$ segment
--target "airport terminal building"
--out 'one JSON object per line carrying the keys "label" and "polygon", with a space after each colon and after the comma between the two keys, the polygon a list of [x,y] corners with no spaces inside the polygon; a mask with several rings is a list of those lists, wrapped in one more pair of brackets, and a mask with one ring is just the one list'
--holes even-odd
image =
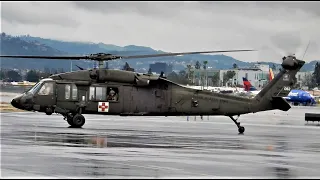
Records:
{"label": "airport terminal building", "polygon": [[[258,89],[260,89],[266,85],[269,81],[270,72],[269,69],[270,69],[269,65],[257,63],[251,67],[245,68],[237,68],[225,70],[211,69],[196,69],[192,68],[188,78],[197,86],[201,86],[201,85],[205,86],[238,86],[238,87],[243,85],[243,76],[250,81],[250,83]],[[297,80],[297,84],[301,87],[303,87],[305,82],[312,74],[312,72],[298,72],[296,76]],[[224,78],[225,74],[229,71],[234,71],[235,74],[233,78],[229,79]],[[219,82],[215,85],[212,80],[217,72],[219,75]],[[273,70],[274,77],[280,70]],[[188,74],[188,69],[186,71]]]}

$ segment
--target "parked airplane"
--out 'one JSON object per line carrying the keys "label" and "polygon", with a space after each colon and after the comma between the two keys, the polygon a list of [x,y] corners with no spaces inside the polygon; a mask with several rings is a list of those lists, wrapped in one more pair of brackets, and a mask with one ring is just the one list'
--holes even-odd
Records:
{"label": "parked airplane", "polygon": [[[308,92],[302,90],[292,89],[288,95],[289,96],[284,97],[287,101],[293,103],[293,105],[297,105],[302,104],[306,106],[313,105],[317,103],[314,96],[313,96]],[[258,90],[253,86],[251,84],[247,79],[243,77],[243,81],[245,89],[245,91],[249,92],[250,94],[254,96],[256,95],[261,91],[259,90]],[[271,81],[274,77],[274,75],[272,70],[270,67],[269,72],[269,81]]]}
{"label": "parked airplane", "polygon": [[[244,90],[254,96],[258,94],[261,91],[259,90],[250,83],[247,78],[243,77],[243,80]],[[271,68],[269,68],[269,81],[271,81],[274,77],[274,76],[273,72]]]}
{"label": "parked airplane", "polygon": [[261,91],[256,89],[258,88],[256,88],[249,82],[247,78],[243,77],[243,80],[244,90],[249,93],[255,96],[256,95]]}
{"label": "parked airplane", "polygon": [[287,101],[293,103],[293,105],[297,105],[301,104],[305,106],[308,106],[316,104],[315,98],[308,92],[301,90],[293,89],[295,90],[291,90],[287,97],[284,97]]}

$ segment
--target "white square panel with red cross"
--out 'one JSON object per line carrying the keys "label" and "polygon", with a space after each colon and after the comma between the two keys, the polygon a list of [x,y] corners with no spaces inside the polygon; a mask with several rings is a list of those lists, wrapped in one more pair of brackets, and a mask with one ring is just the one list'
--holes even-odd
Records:
{"label": "white square panel with red cross", "polygon": [[98,112],[108,112],[109,110],[109,102],[99,102],[98,105]]}

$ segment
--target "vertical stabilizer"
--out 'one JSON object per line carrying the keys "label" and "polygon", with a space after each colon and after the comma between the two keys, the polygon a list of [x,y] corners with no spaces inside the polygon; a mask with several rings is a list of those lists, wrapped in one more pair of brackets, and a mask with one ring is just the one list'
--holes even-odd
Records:
{"label": "vertical stabilizer", "polygon": [[296,82],[296,77],[295,77],[297,73],[305,63],[304,61],[296,59],[294,56],[283,57],[282,69],[272,80],[270,83],[257,94],[253,100],[253,107],[252,107],[254,112],[270,110],[275,109],[279,109],[285,111],[289,110],[292,107],[281,97],[287,96],[295,84]]}

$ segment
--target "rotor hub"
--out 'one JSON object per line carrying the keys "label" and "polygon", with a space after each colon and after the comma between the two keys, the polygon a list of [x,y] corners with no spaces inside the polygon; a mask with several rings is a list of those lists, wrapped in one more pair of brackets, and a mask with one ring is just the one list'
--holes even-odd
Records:
{"label": "rotor hub", "polygon": [[116,56],[111,54],[103,53],[97,53],[95,54],[90,54],[88,57],[88,59],[92,60],[101,61],[106,61],[110,60],[121,59],[121,56]]}

